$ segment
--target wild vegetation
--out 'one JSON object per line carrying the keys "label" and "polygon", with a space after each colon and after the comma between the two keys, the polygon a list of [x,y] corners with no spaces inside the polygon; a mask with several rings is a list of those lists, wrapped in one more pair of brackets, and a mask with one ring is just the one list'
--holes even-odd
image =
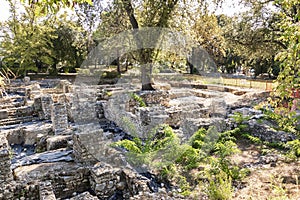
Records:
{"label": "wild vegetation", "polygon": [[[247,133],[244,122],[251,119],[238,113],[232,117],[238,125],[235,129],[220,133],[213,127],[197,130],[187,143],[181,144],[179,138],[168,125],[162,125],[153,130],[146,139],[133,136],[133,140],[122,140],[112,145],[126,151],[130,163],[134,166],[141,166],[140,170],[151,168],[164,182],[170,182],[179,188],[181,193],[186,196],[204,194],[213,199],[231,199],[235,189],[250,172],[233,162],[231,158],[240,152],[237,143],[241,138],[256,144],[262,148],[281,150],[291,159],[296,160],[300,158],[299,121],[299,99],[294,94],[299,92],[300,72],[300,4],[298,0],[242,0],[241,4],[250,9],[236,16],[229,16],[212,11],[211,7],[222,5],[222,0],[209,1],[203,0],[168,0],[164,1],[150,0],[139,1],[123,0],[113,0],[104,5],[101,0],[49,1],[45,0],[35,1],[22,0],[18,3],[12,0],[8,0],[11,14],[8,20],[1,23],[0,58],[0,98],[5,91],[5,85],[9,83],[10,78],[23,77],[31,73],[43,72],[56,75],[60,72],[76,72],[93,48],[103,41],[126,30],[141,29],[145,27],[167,28],[184,33],[193,39],[194,45],[185,47],[192,53],[186,57],[182,58],[171,52],[165,52],[155,48],[143,48],[121,55],[110,64],[117,66],[117,77],[131,65],[141,66],[142,78],[142,90],[154,90],[151,74],[156,66],[162,71],[167,68],[182,73],[197,73],[196,67],[188,61],[197,57],[196,47],[201,46],[214,60],[220,73],[232,74],[238,72],[248,73],[253,70],[255,77],[265,73],[278,84],[267,103],[256,106],[264,113],[264,118],[278,124],[277,130],[293,133],[299,137],[295,140],[284,143],[274,143],[266,142]],[[147,106],[138,95],[132,93],[131,98],[142,107]],[[285,194],[274,178],[273,183],[275,189],[280,192],[282,198]],[[67,8],[76,12],[62,12],[60,8]],[[131,42],[140,43],[141,39],[137,37]],[[24,8],[24,12],[18,12],[20,4]],[[159,41],[156,37],[152,44],[158,45]]]}

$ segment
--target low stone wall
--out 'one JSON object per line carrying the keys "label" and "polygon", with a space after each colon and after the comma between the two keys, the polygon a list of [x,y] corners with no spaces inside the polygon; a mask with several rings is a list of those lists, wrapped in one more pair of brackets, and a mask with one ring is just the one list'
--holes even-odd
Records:
{"label": "low stone wall", "polygon": [[88,165],[97,163],[99,161],[95,156],[95,152],[96,154],[98,149],[99,151],[100,146],[99,146],[102,141],[103,134],[103,130],[98,126],[95,124],[87,124],[89,125],[84,125],[78,126],[78,128],[77,132],[73,134],[73,153],[76,161],[81,163],[88,164]]}
{"label": "low stone wall", "polygon": [[91,181],[91,188],[96,194],[100,199],[107,199],[111,197],[117,193],[121,199],[128,199],[133,196],[141,192],[150,192],[148,185],[149,180],[143,178],[139,175],[131,170],[124,169],[111,167],[110,165],[96,164],[91,170],[90,183]]}
{"label": "low stone wall", "polygon": [[52,96],[50,95],[43,95],[34,99],[34,106],[35,110],[38,114],[39,118],[42,120],[46,119],[50,119],[51,117],[51,109],[53,102]]}
{"label": "low stone wall", "polygon": [[53,127],[53,130],[56,135],[61,134],[62,134],[67,130],[69,126],[68,125],[68,119],[66,107],[64,103],[53,103],[51,109],[51,119]]}
{"label": "low stone wall", "polygon": [[0,184],[6,184],[13,180],[12,172],[10,168],[11,166],[10,152],[9,149],[10,148],[7,140],[5,136],[4,135],[0,135]]}
{"label": "low stone wall", "polygon": [[[25,185],[30,183],[39,182],[46,180],[46,184],[39,184],[40,195],[44,196],[47,195],[43,192],[55,193],[55,197],[66,198],[74,196],[74,193],[78,193],[86,191],[90,188],[88,176],[89,176],[89,170],[82,166],[72,162],[55,162],[53,163],[48,163],[34,164],[32,165],[19,167],[14,170],[15,174],[16,181],[24,184]],[[34,199],[40,199],[38,198],[31,198]],[[51,197],[54,195],[48,195]],[[49,181],[51,184],[50,186]]]}

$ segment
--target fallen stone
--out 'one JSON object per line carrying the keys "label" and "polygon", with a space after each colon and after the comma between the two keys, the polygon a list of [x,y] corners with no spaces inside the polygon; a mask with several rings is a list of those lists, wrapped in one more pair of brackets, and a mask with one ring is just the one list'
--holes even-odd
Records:
{"label": "fallen stone", "polygon": [[77,195],[69,199],[66,200],[97,200],[100,198],[97,198],[97,197],[90,194],[90,192],[84,192],[82,193]]}

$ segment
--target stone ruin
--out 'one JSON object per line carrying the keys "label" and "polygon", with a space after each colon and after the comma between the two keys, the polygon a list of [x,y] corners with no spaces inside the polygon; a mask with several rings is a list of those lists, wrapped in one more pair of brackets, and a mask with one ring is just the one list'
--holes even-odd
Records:
{"label": "stone ruin", "polygon": [[[253,91],[243,90],[239,92],[235,89],[222,86],[208,86],[197,84],[187,86],[177,82],[153,92],[140,92],[134,87],[124,95],[122,85],[99,85],[87,86],[83,89],[64,80],[44,80],[27,82],[15,81],[7,89],[8,95],[0,99],[0,199],[70,199],[74,200],[85,199],[184,199],[175,188],[168,187],[153,178],[150,171],[147,176],[139,172],[127,163],[123,153],[111,147],[110,143],[129,137],[133,132],[127,124],[132,122],[139,137],[146,137],[146,133],[159,124],[165,123],[170,125],[184,142],[197,130],[202,127],[207,128],[212,125],[217,126],[220,131],[231,128],[232,124],[227,118],[234,109],[238,109],[266,96],[265,92],[255,93],[256,96],[251,95]],[[147,105],[147,107],[140,107],[137,102],[132,100],[128,94],[135,91]],[[288,140],[293,139],[292,135],[287,135]]]}

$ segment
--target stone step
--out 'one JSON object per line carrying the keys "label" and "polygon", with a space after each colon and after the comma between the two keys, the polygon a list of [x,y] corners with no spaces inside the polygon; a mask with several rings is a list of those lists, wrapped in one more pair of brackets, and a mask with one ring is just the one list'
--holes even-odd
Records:
{"label": "stone step", "polygon": [[31,116],[27,116],[25,117],[21,117],[9,118],[0,120],[0,126],[4,126],[17,124],[29,122],[34,121],[40,120],[38,119],[40,118]]}

